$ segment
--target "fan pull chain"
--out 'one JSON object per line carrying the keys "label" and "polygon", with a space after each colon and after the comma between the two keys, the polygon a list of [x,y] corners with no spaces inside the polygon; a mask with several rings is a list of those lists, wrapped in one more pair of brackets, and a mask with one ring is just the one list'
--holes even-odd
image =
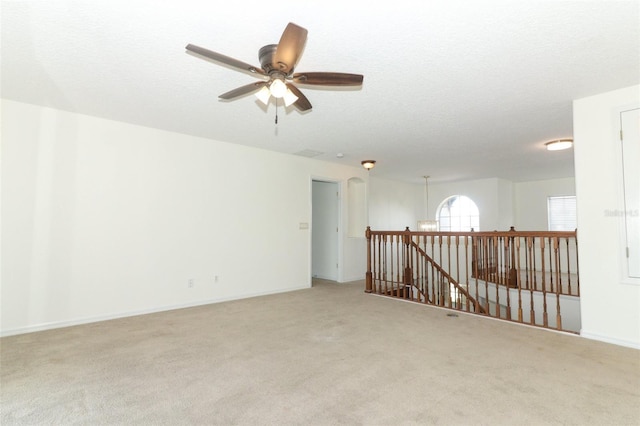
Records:
{"label": "fan pull chain", "polygon": [[278,98],[275,99],[276,104],[276,108],[275,123],[277,126],[278,122]]}

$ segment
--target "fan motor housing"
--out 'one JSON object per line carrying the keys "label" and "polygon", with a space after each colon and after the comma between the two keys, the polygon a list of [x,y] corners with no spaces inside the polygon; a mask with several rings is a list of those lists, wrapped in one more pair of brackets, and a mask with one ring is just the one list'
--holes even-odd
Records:
{"label": "fan motor housing", "polygon": [[281,72],[285,65],[277,66],[274,62],[275,55],[278,45],[276,44],[271,44],[262,47],[259,51],[259,60],[262,68],[266,73],[270,75],[274,72]]}

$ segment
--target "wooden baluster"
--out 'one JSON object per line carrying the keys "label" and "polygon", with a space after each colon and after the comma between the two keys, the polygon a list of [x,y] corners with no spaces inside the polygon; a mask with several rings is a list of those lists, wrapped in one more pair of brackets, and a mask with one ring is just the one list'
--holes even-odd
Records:
{"label": "wooden baluster", "polygon": [[[512,252],[513,266],[516,271],[516,276],[520,277],[519,276],[520,266],[520,260],[519,256],[515,258],[516,250],[519,254],[520,244],[520,238],[518,237],[512,241],[516,243],[512,245]],[[523,322],[523,312],[522,295],[521,280],[518,280],[518,322]],[[516,258],[518,263],[516,265]]]}
{"label": "wooden baluster", "polygon": [[549,290],[550,292],[554,292],[553,268],[554,262],[552,251],[553,243],[552,236],[548,237],[549,247],[549,283],[550,287]]}
{"label": "wooden baluster", "polygon": [[[422,289],[424,296],[424,303],[428,303],[429,299],[429,289],[428,266],[428,262],[426,258],[423,258],[422,265],[422,279],[423,277],[422,285]],[[428,240],[428,236],[424,235],[422,239],[422,248],[426,254],[428,249],[427,246]]]}
{"label": "wooden baluster", "polygon": [[[427,259],[423,257],[422,262],[422,270],[421,275],[422,279],[421,286],[424,298],[424,303],[428,303],[428,278],[427,263]],[[427,252],[427,238],[428,238],[425,234],[422,238],[422,247],[425,252]]]}
{"label": "wooden baluster", "polygon": [[534,259],[535,255],[534,248],[534,243],[535,237],[531,235],[528,239],[528,284],[535,292],[537,289],[535,284],[536,282],[535,276]]}
{"label": "wooden baluster", "polygon": [[408,230],[408,226],[402,236],[403,248],[402,264],[403,270],[403,274],[401,284],[402,282],[402,298],[407,298],[407,286],[409,279],[410,268],[409,263],[409,238],[406,232]]}
{"label": "wooden baluster", "polygon": [[[432,297],[432,303],[437,306],[438,300],[438,281],[436,275],[435,268],[433,264],[431,264],[431,275]],[[435,235],[431,235],[431,249],[430,253],[432,258],[435,257]]]}
{"label": "wooden baluster", "polygon": [[568,238],[564,238],[565,244],[566,257],[567,271],[567,294],[571,295],[572,294],[571,283],[571,267],[569,251],[569,238],[567,237]]}
{"label": "wooden baluster", "polygon": [[[440,295],[439,288],[440,290],[439,275],[436,271],[435,264],[431,263],[430,271],[431,277],[432,304],[439,306]],[[432,234],[430,244],[430,255],[433,260],[436,256],[436,236]]]}
{"label": "wooden baluster", "polygon": [[372,253],[371,234],[371,230],[369,226],[367,226],[365,234],[367,241],[367,265],[366,278],[365,293],[372,293],[372,262],[371,264],[372,258]]}
{"label": "wooden baluster", "polygon": [[490,251],[489,248],[489,241],[490,237],[484,237],[483,240],[483,244],[484,268],[485,272],[483,276],[485,291],[485,307],[487,312],[490,313],[490,305],[489,290],[488,283],[490,279],[490,274],[489,267],[490,269],[489,256]]}
{"label": "wooden baluster", "polygon": [[536,244],[536,240],[535,236],[533,237],[532,238],[532,268],[533,286],[534,290],[538,291],[538,283],[536,269],[536,250],[535,248]]}
{"label": "wooden baluster", "polygon": [[389,286],[386,295],[393,296],[394,283],[395,277],[395,266],[394,262],[395,246],[395,236],[392,234],[388,236],[388,252],[385,257],[385,263],[389,262],[388,263]]}
{"label": "wooden baluster", "polygon": [[387,241],[388,237],[387,234],[380,234],[377,241],[378,243],[378,251],[377,274],[378,290],[378,294],[386,294],[387,282],[387,270],[388,266],[387,255],[388,244]]}
{"label": "wooden baluster", "polygon": [[[514,241],[514,237],[509,237],[510,241],[511,251],[511,267],[509,271],[509,285],[512,287],[516,287],[519,285],[520,277],[516,268],[515,248],[513,243]],[[512,225],[509,232],[515,232],[515,229]]]}
{"label": "wooden baluster", "polygon": [[503,238],[502,241],[503,247],[502,251],[503,255],[503,263],[502,263],[504,271],[504,284],[506,291],[506,316],[507,320],[512,320],[511,307],[511,285],[510,278],[509,255],[509,238]]}
{"label": "wooden baluster", "polygon": [[547,292],[545,287],[544,284],[542,289],[543,305],[543,325],[544,327],[548,327],[548,315],[547,296]]}
{"label": "wooden baluster", "polygon": [[[421,288],[422,294],[424,298],[424,303],[429,303],[429,284],[428,269],[429,263],[427,257],[423,256],[421,259],[421,270],[420,274],[421,278]],[[428,236],[424,234],[420,240],[421,242],[419,247],[427,254],[428,247],[427,249]]]}
{"label": "wooden baluster", "polygon": [[496,277],[491,281],[495,281],[495,318],[501,318],[500,296],[499,295],[500,285],[499,280],[500,282],[499,274],[500,276],[500,264],[498,256],[499,254],[498,243],[499,245],[499,239],[499,237],[491,238],[491,248],[490,252],[492,253],[492,263],[495,270],[494,276]]}
{"label": "wooden baluster", "polygon": [[[516,267],[516,274],[518,277],[518,301],[519,305],[518,314],[518,321],[524,322],[524,315],[522,307],[522,285],[519,278],[522,276],[522,272],[520,246],[521,237],[516,237],[515,242],[515,251],[514,251],[516,262],[515,269]],[[529,323],[535,324],[536,313],[533,304],[533,291],[529,289],[529,294]],[[526,240],[525,243],[526,246]]]}
{"label": "wooden baluster", "polygon": [[[446,292],[447,302],[448,308],[452,308],[453,304],[452,297],[453,296],[451,288],[451,284],[448,280],[444,283]],[[449,235],[446,237],[447,247],[447,271],[451,272],[451,239]],[[442,236],[441,239],[442,241]]]}
{"label": "wooden baluster", "polygon": [[401,235],[396,235],[396,281],[395,279],[396,287],[396,297],[401,298],[400,290],[400,286],[402,285],[402,275],[403,271],[401,262],[402,250]]}
{"label": "wooden baluster", "polygon": [[508,286],[507,273],[506,265],[505,260],[505,254],[504,250],[505,248],[504,237],[500,236],[498,237],[497,252],[498,262],[499,266],[498,271],[498,283],[501,285]]}
{"label": "wooden baluster", "polygon": [[[529,274],[527,268],[525,271],[525,276],[527,277],[526,282],[526,288],[529,292],[530,298],[530,324],[535,325],[535,316],[534,295],[534,291],[529,282]],[[528,250],[530,237],[525,237],[526,250]],[[525,259],[526,267],[528,268],[528,256],[525,251]],[[520,270],[518,274],[520,277]]]}
{"label": "wooden baluster", "polygon": [[558,330],[562,330],[561,310],[560,301],[560,295],[561,289],[559,276],[560,272],[560,261],[559,244],[558,237],[554,237],[554,256],[556,260],[556,272],[557,276],[556,283],[557,283],[556,288],[556,306],[557,314],[556,323],[556,327]]}
{"label": "wooden baluster", "polygon": [[548,250],[550,240],[546,236],[540,237],[540,244],[541,256],[540,254],[541,262],[541,269],[542,273],[541,282],[541,289],[547,289],[549,285],[548,270],[547,271],[550,257],[546,255]]}
{"label": "wooden baluster", "polygon": [[[416,294],[413,300],[420,301],[421,297],[420,297],[422,290],[422,275],[421,277],[422,263],[423,263],[422,259],[414,248],[412,251],[414,256],[414,280],[413,278],[414,285],[414,289]],[[415,235],[415,243],[420,248],[421,235]]]}
{"label": "wooden baluster", "polygon": [[482,265],[481,269],[480,278],[485,281],[488,281],[488,275],[489,262],[487,250],[488,244],[488,237],[481,237],[482,245],[481,251]]}
{"label": "wooden baluster", "polygon": [[384,254],[382,244],[382,235],[376,235],[374,239],[374,244],[377,249],[378,250],[374,250],[373,269],[373,288],[376,294],[381,294],[382,288],[380,282],[380,259]]}
{"label": "wooden baluster", "polygon": [[[465,265],[465,280],[467,293],[469,293],[470,274],[469,269],[469,255],[468,257],[469,251],[469,237],[464,236],[464,247],[465,253],[464,257]],[[470,301],[469,297],[466,297],[466,311],[469,312],[470,310]],[[473,265],[473,260],[470,261],[472,265]],[[472,259],[473,259],[473,253],[472,254]]]}
{"label": "wooden baluster", "polygon": [[[439,271],[436,272],[437,276],[438,299],[437,306],[444,306],[444,298],[445,296],[443,292],[444,290],[443,285],[443,278]],[[438,248],[439,258],[438,260],[441,265],[442,257],[442,237],[438,235]],[[435,260],[435,255],[434,258]]]}
{"label": "wooden baluster", "polygon": [[[459,248],[460,246],[459,235],[455,235],[455,242],[456,264],[456,274],[455,278],[458,282],[459,283],[461,282],[460,277],[460,263]],[[458,294],[456,298],[456,308],[458,309],[462,309],[462,302],[461,295]]]}
{"label": "wooden baluster", "polygon": [[474,263],[472,263],[472,271],[475,278],[475,295],[476,299],[479,299],[479,283],[478,270],[480,263],[478,252],[480,244],[478,244],[478,237],[472,235],[472,251],[475,256]]}

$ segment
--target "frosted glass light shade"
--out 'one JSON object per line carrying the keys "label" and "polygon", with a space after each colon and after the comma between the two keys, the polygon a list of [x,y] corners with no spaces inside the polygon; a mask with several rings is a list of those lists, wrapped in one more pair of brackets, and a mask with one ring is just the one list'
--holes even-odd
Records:
{"label": "frosted glass light shade", "polygon": [[434,220],[422,220],[418,221],[418,231],[421,232],[437,232],[438,230],[438,221]]}
{"label": "frosted glass light shade", "polygon": [[287,91],[287,87],[283,81],[279,79],[276,79],[271,83],[270,88],[271,95],[277,98],[283,98]]}
{"label": "frosted glass light shade", "polygon": [[284,102],[287,107],[291,105],[296,102],[298,98],[288,87],[284,96]]}
{"label": "frosted glass light shade", "polygon": [[256,93],[255,95],[263,104],[267,105],[269,101],[271,94],[268,87],[267,86],[263,86],[261,90]]}

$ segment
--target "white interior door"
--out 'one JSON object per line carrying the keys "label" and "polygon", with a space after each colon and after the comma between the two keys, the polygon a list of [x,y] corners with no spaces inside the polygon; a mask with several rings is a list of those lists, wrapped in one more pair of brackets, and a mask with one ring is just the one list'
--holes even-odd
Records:
{"label": "white interior door", "polygon": [[338,277],[338,259],[339,211],[339,194],[338,184],[334,182],[316,181],[315,179],[312,183],[312,276],[319,278],[336,281]]}
{"label": "white interior door", "polygon": [[629,277],[640,278],[640,167],[637,167],[640,163],[640,108],[621,113],[623,167],[624,185],[625,209],[624,213],[626,237],[626,246]]}

